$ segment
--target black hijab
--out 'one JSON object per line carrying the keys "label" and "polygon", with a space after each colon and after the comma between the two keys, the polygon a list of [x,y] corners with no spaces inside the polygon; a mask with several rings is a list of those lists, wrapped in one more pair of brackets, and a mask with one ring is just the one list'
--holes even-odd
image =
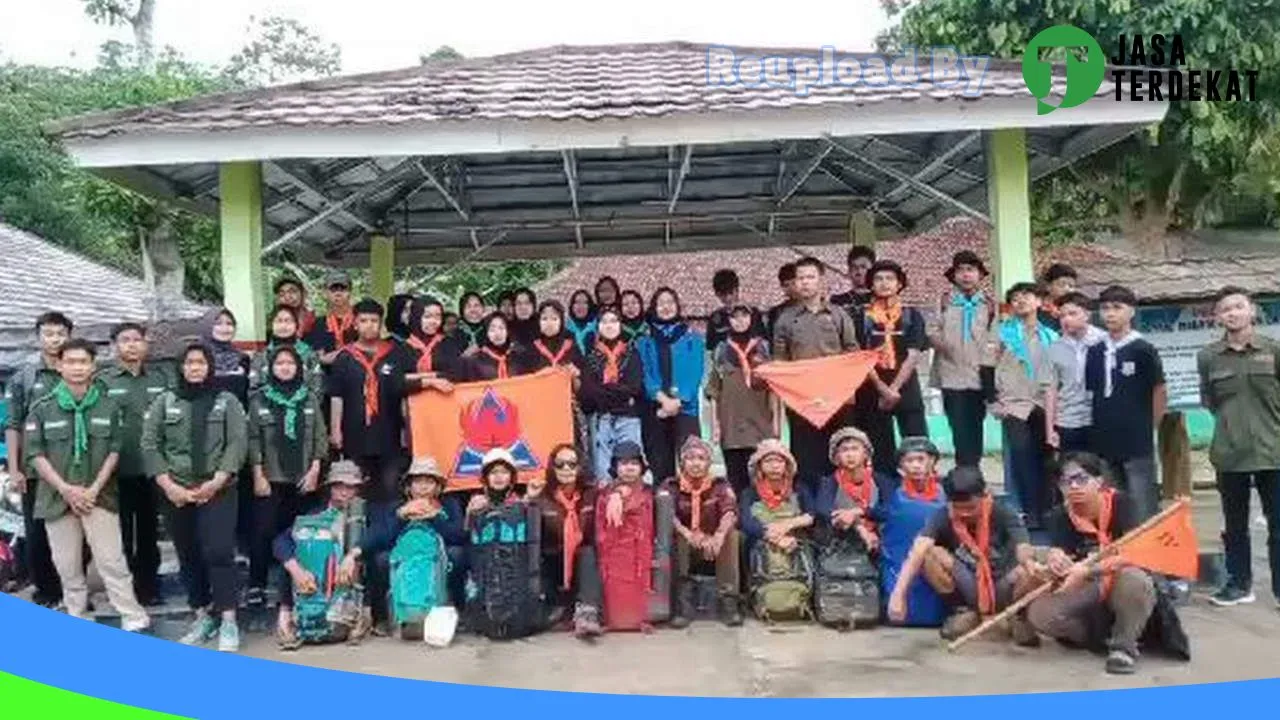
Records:
{"label": "black hijab", "polygon": [[[481,332],[479,338],[480,348],[489,349],[499,354],[504,354],[510,351],[514,343],[511,328],[511,322],[500,312],[496,311],[489,314],[480,324]],[[496,344],[489,339],[489,328],[496,322],[501,322],[507,327],[507,337],[504,343]]]}
{"label": "black hijab", "polygon": [[[286,305],[277,305],[273,309],[270,315],[271,333],[269,344],[274,347],[286,345],[291,346],[295,344],[299,339],[298,335],[301,330],[300,316],[297,309]],[[276,335],[274,329],[274,319],[282,312],[290,314],[294,321],[296,330],[294,335],[289,337],[281,337]]]}
{"label": "black hijab", "polygon": [[[611,276],[605,276],[600,277],[594,288],[594,297],[595,303],[598,307],[602,307],[607,304],[612,305],[616,305],[620,304],[621,298],[621,288],[617,280]],[[601,298],[601,288],[606,284],[612,286],[614,298],[613,303],[605,303]]]}
{"label": "black hijab", "polygon": [[214,376],[244,374],[244,354],[229,341],[222,341],[215,339],[213,329],[218,319],[224,316],[230,319],[233,325],[237,324],[234,314],[226,308],[219,308],[210,312],[205,318],[207,325],[204,331],[204,347],[210,358],[210,373]]}
{"label": "black hijab", "polygon": [[472,298],[483,304],[483,297],[477,292],[467,292],[460,299],[458,305],[458,333],[465,347],[482,346],[484,335],[484,329],[487,325],[488,316],[477,323],[472,323],[466,319],[465,307]]}
{"label": "black hijab", "polygon": [[390,297],[388,301],[385,323],[388,333],[403,342],[408,339],[411,331],[411,325],[404,318],[406,311],[410,311],[414,300],[413,296],[406,294],[397,294]]}
{"label": "black hijab", "polygon": [[[501,508],[516,491],[518,474],[517,469],[504,460],[492,463],[482,470],[482,489],[492,508]],[[512,475],[507,487],[501,491],[491,487],[488,482],[488,474],[487,470],[496,465],[504,465]]]}
{"label": "black hijab", "polygon": [[[623,334],[627,340],[632,341],[646,333],[647,329],[647,323],[645,315],[645,303],[640,293],[634,290],[625,290],[619,297],[619,309],[623,327]],[[633,317],[627,317],[623,309],[625,305],[624,300],[628,297],[634,297],[640,310],[639,314]]]}
{"label": "black hijab", "polygon": [[[280,345],[272,351],[269,361],[267,385],[284,397],[291,398],[304,383],[302,358],[294,347],[287,345]],[[288,479],[295,480],[301,478],[304,472],[303,433],[296,431],[293,438],[289,438],[285,428],[287,414],[282,406],[274,413],[276,428],[276,436],[280,443],[280,456],[281,470]],[[275,361],[282,354],[291,355],[297,365],[297,370],[293,379],[286,381],[279,379],[275,374]]]}
{"label": "black hijab", "polygon": [[409,330],[411,334],[424,341],[430,340],[434,335],[428,335],[422,328],[422,320],[427,309],[434,306],[441,308],[441,325],[436,334],[443,333],[444,323],[444,307],[440,301],[431,296],[423,296],[414,300],[411,305]]}
{"label": "black hijab", "polygon": [[[565,326],[565,319],[566,315],[564,307],[558,300],[547,300],[538,305],[535,317],[538,323],[535,339],[527,345],[532,349],[531,357],[539,368],[550,365],[550,359],[543,356],[542,352],[538,348],[538,344],[553,356],[558,355],[566,343],[573,344],[575,339]],[[543,334],[541,327],[541,317],[546,310],[554,312],[560,320],[560,332],[550,336]],[[572,357],[571,351],[567,357]]]}
{"label": "black hijab", "polygon": [[[515,339],[519,344],[529,346],[540,334],[538,305],[536,295],[530,288],[524,287],[513,292],[513,317],[509,323],[510,329]],[[521,319],[516,314],[515,308],[522,297],[527,297],[533,309],[532,314],[529,318]]]}
{"label": "black hijab", "polygon": [[[664,391],[674,386],[674,379],[672,353],[672,346],[688,332],[688,326],[683,320],[679,297],[673,288],[663,286],[656,290],[651,297],[648,322],[658,353],[660,376]],[[659,319],[657,312],[657,301],[664,294],[668,294],[675,300],[676,314],[673,318],[665,320]]]}
{"label": "black hijab", "polygon": [[[189,436],[192,472],[195,479],[202,482],[209,473],[207,458],[208,449],[206,446],[208,438],[207,424],[219,392],[211,379],[215,371],[214,364],[215,357],[213,352],[203,344],[191,344],[185,349],[181,357],[176,395],[191,404]],[[200,383],[192,383],[187,380],[182,368],[187,358],[194,353],[203,355],[209,367],[207,376]]]}

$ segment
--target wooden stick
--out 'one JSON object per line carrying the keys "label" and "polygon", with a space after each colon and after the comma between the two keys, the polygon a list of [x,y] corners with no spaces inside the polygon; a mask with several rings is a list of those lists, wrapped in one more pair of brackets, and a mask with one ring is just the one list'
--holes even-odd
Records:
{"label": "wooden stick", "polygon": [[[947,649],[952,652],[1004,621],[1059,585],[1057,581],[1050,581],[1039,586],[1023,596],[999,613],[990,617],[977,627],[948,644]],[[1090,563],[1094,562],[1104,555],[1114,554],[1120,547],[1159,523],[1189,502],[1186,498],[1180,498],[1166,509],[1153,516],[1102,550],[1093,552],[1081,562]]]}

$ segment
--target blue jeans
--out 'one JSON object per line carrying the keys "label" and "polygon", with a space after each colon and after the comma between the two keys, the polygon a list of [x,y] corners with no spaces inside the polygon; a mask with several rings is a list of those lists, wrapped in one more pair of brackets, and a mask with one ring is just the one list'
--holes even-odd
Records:
{"label": "blue jeans", "polygon": [[619,443],[630,441],[642,446],[640,418],[607,414],[595,414],[590,417],[593,442],[593,467],[595,480],[601,485],[609,483],[611,464],[614,449]]}

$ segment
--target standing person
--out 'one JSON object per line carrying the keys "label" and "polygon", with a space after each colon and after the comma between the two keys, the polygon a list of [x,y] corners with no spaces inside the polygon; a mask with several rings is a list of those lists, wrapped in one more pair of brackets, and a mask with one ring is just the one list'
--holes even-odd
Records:
{"label": "standing person", "polygon": [[636,348],[644,369],[645,394],[650,404],[645,413],[645,443],[655,478],[669,477],[675,474],[676,454],[687,437],[700,434],[699,411],[698,407],[700,390],[705,371],[705,342],[703,336],[690,328],[684,320],[678,296],[670,287],[656,290],[650,302],[649,316],[650,334],[637,342]]}
{"label": "standing person", "polygon": [[982,389],[981,368],[984,352],[996,330],[997,302],[980,286],[989,274],[982,260],[974,252],[965,250],[956,253],[944,275],[953,289],[942,297],[934,319],[927,328],[928,339],[934,350],[930,381],[941,390],[944,409],[953,438],[956,464],[978,466],[984,451],[984,424],[986,409]]}
{"label": "standing person", "polygon": [[385,324],[388,335],[397,342],[402,344],[407,342],[409,337],[412,333],[411,318],[414,299],[412,295],[406,294],[394,294],[388,300]]}
{"label": "standing person", "polygon": [[433,388],[442,392],[451,392],[452,382],[461,376],[461,348],[456,337],[449,335],[443,326],[444,307],[439,301],[431,297],[418,299],[412,306],[410,323],[411,332],[404,348],[410,357],[405,367],[410,376],[407,380],[416,380],[422,388]]}
{"label": "standing person", "polygon": [[636,291],[632,290],[626,290],[621,295],[620,305],[624,339],[629,343],[633,344],[642,336],[648,334],[648,326],[645,316],[644,298]]}
{"label": "standing person", "polygon": [[209,324],[205,332],[204,343],[211,352],[213,359],[211,369],[210,380],[217,389],[231,394],[239,401],[242,407],[246,406],[250,384],[250,357],[234,345],[237,323],[236,319],[229,309],[221,308],[213,311],[207,316]]}
{"label": "standing person", "polygon": [[1256,331],[1256,307],[1245,290],[1235,286],[1222,289],[1215,304],[1216,319],[1224,332],[1222,339],[1199,351],[1197,359],[1202,404],[1213,414],[1216,423],[1209,458],[1216,472],[1224,523],[1223,538],[1228,580],[1210,599],[1219,607],[1253,602],[1250,530],[1250,487],[1256,487],[1268,530],[1268,553],[1273,596],[1280,604],[1280,343]]}
{"label": "standing person", "polygon": [[594,299],[597,308],[611,307],[618,308],[620,300],[621,292],[620,286],[616,279],[611,276],[602,276],[597,282],[594,289]]}
{"label": "standing person", "polygon": [[351,280],[347,273],[340,271],[333,271],[325,279],[326,288],[327,310],[326,314],[318,318],[312,332],[303,334],[306,341],[318,355],[320,363],[327,368],[333,363],[342,347],[356,340],[353,314],[351,303]]}
{"label": "standing person", "polygon": [[749,458],[760,442],[767,438],[780,436],[782,420],[781,403],[769,390],[767,384],[753,373],[759,366],[770,361],[772,357],[768,341],[762,336],[763,329],[756,321],[758,317],[751,308],[738,304],[728,315],[728,329],[724,341],[713,349],[705,391],[711,423],[712,440],[720,445],[725,463],[727,478],[735,493],[741,495],[751,483],[748,467]]}
{"label": "standing person", "polygon": [[[784,297],[781,302],[771,307],[767,312],[768,329],[770,333],[776,333],[777,322],[783,311],[800,301],[800,296],[797,290],[797,277],[798,263],[788,263],[779,268],[777,278]],[[819,273],[824,272],[821,263],[818,263]]]}
{"label": "standing person", "polygon": [[1137,505],[1142,521],[1158,512],[1158,480],[1154,455],[1154,429],[1167,410],[1167,392],[1162,364],[1157,349],[1131,327],[1138,299],[1131,289],[1111,285],[1099,295],[1100,312],[1107,336],[1087,351],[1085,384],[1092,397],[1093,420],[1090,449],[1109,463],[1115,476],[1117,487],[1125,491]]}
{"label": "standing person", "polygon": [[1073,292],[1061,297],[1058,302],[1059,321],[1062,334],[1049,348],[1049,359],[1053,373],[1053,384],[1046,397],[1046,414],[1050,425],[1047,429],[1047,444],[1065,453],[1088,450],[1092,415],[1091,399],[1085,385],[1085,366],[1089,348],[1104,340],[1105,333],[1090,322],[1090,301],[1082,294]]}
{"label": "standing person", "polygon": [[515,291],[513,302],[513,316],[511,320],[511,328],[515,341],[522,346],[528,348],[539,335],[539,318],[537,312],[538,305],[536,295],[531,289],[524,287]]}
{"label": "standing person", "polygon": [[664,480],[663,487],[675,500],[674,526],[676,567],[674,593],[676,603],[670,624],[674,629],[688,626],[696,613],[692,575],[715,575],[719,617],[726,626],[740,626],[743,621],[740,604],[739,538],[736,528],[737,513],[736,496],[726,479],[712,475],[712,446],[698,436],[689,436],[681,447],[676,476]]}
{"label": "standing person", "polygon": [[515,296],[513,291],[506,290],[499,293],[496,313],[497,312],[509,321],[514,319],[514,302]]}
{"label": "standing person", "polygon": [[565,321],[565,327],[572,335],[580,351],[585,355],[590,347],[591,343],[590,338],[596,332],[597,314],[597,309],[591,296],[586,290],[580,289],[572,293],[569,301],[568,316]]}
{"label": "standing person", "polygon": [[[708,351],[714,353],[718,346],[730,333],[730,317],[734,309],[744,304],[740,302],[740,278],[733,269],[720,269],[714,274],[712,280],[712,290],[721,304],[710,315],[707,322],[706,344]],[[762,336],[766,335],[763,321],[752,307],[752,329]]]}
{"label": "standing person", "polygon": [[271,330],[266,347],[253,354],[250,363],[249,384],[251,390],[256,390],[267,381],[271,370],[270,366],[276,350],[282,347],[290,347],[295,350],[301,361],[302,379],[315,389],[321,389],[323,385],[323,374],[319,358],[306,341],[300,339],[297,310],[289,306],[281,305],[273,309],[270,315]]}
{"label": "standing person", "polygon": [[463,380],[469,382],[500,380],[518,376],[528,373],[526,351],[513,342],[507,319],[496,311],[487,317],[483,324],[483,334],[479,351],[463,361]]}
{"label": "standing person", "polygon": [[70,616],[84,619],[89,611],[89,594],[82,551],[87,542],[111,603],[122,616],[121,628],[134,633],[150,626],[149,617],[135,597],[132,578],[121,543],[115,475],[122,440],[119,406],[93,378],[96,350],[91,342],[73,338],[59,348],[59,381],[48,394],[31,406],[24,428],[27,456],[41,481],[36,488],[35,517],[45,522],[51,554],[63,588],[63,601]]}
{"label": "standing person", "polygon": [[[823,284],[824,267],[817,259],[805,258],[796,264],[796,290],[799,300],[779,316],[772,324],[774,359],[791,361],[833,356],[859,349],[855,322],[846,312],[825,299]],[[790,441],[792,452],[799,462],[799,479],[811,493],[819,478],[832,471],[827,452],[831,431],[849,425],[855,425],[854,397],[851,397],[826,425],[830,430],[815,427],[789,408],[787,414],[791,434]]]}
{"label": "standing person", "polygon": [[582,408],[581,395],[585,359],[570,334],[564,328],[565,310],[558,301],[548,300],[539,305],[537,315],[538,325],[537,334],[528,347],[528,370],[533,373],[549,367],[564,367],[572,376],[572,411],[574,419],[575,444],[584,455],[590,452],[589,427]]}
{"label": "standing person", "polygon": [[373,299],[363,299],[354,307],[358,336],[357,341],[345,347],[331,368],[328,391],[330,396],[329,425],[331,446],[357,463],[369,482],[363,487],[370,504],[394,502],[398,495],[398,482],[406,459],[401,440],[403,425],[402,405],[403,389],[403,353],[395,353],[395,343],[381,338],[383,307]]}
{"label": "standing person", "polygon": [[622,338],[621,319],[617,310],[608,309],[600,314],[598,331],[593,345],[584,358],[581,391],[582,407],[587,416],[593,440],[592,457],[595,481],[602,485],[608,482],[611,465],[617,446],[625,442],[640,444],[642,436],[641,409],[645,391],[644,371],[639,354]]}
{"label": "standing person", "polygon": [[849,291],[831,296],[831,303],[846,310],[851,316],[861,311],[863,307],[871,302],[873,295],[870,276],[868,272],[877,261],[875,250],[868,246],[855,246],[847,253],[847,262],[848,276],[851,286]]}
{"label": "standing person", "polygon": [[855,395],[858,415],[874,449],[874,462],[877,473],[892,474],[896,467],[896,441],[894,433],[894,420],[902,437],[927,436],[923,397],[916,369],[928,344],[923,313],[901,303],[900,294],[908,285],[907,274],[897,262],[881,259],[871,267],[867,274],[872,286],[873,299],[863,307],[857,322],[859,344],[866,349],[879,349],[881,356],[871,374]]}
{"label": "standing person", "polygon": [[443,317],[443,326],[445,333],[451,336],[457,336],[460,320],[458,313],[446,311]]}
{"label": "standing person", "polygon": [[99,377],[109,398],[119,406],[121,440],[116,474],[123,550],[133,579],[135,597],[144,605],[155,605],[160,601],[158,573],[161,558],[158,546],[158,491],[152,478],[148,477],[140,445],[144,416],[154,398],[174,387],[174,379],[168,366],[148,363],[149,346],[145,326],[127,322],[116,326],[111,333],[116,355],[114,362],[100,372]]}
{"label": "standing person", "polygon": [[328,456],[328,435],[323,417],[323,396],[304,380],[303,359],[295,347],[280,345],[271,355],[270,370],[265,383],[251,397],[249,410],[248,453],[253,480],[253,514],[249,588],[245,604],[262,609],[266,602],[265,593],[274,539],[317,502],[322,460]]}
{"label": "standing person", "polygon": [[306,288],[300,279],[290,276],[284,276],[277,280],[274,286],[275,305],[293,308],[298,319],[299,325],[298,337],[303,337],[312,331],[316,324],[317,320],[315,313],[306,305]]}
{"label": "standing person", "polygon": [[1057,332],[1061,332],[1060,323],[1061,299],[1076,291],[1078,276],[1075,269],[1066,264],[1056,263],[1047,268],[1042,278],[1041,283],[1047,295],[1047,299],[1042,305],[1039,314],[1041,323]]}
{"label": "standing person", "polygon": [[241,642],[236,618],[237,588],[235,553],[238,490],[235,476],[245,464],[247,444],[247,422],[244,409],[234,395],[218,387],[213,377],[214,354],[202,345],[191,345],[181,355],[181,373],[176,390],[164,392],[154,400],[145,417],[141,445],[149,472],[168,500],[169,528],[177,553],[190,606],[196,613],[195,621],[180,641],[184,644],[203,644],[217,636],[219,651],[238,652]]}
{"label": "standing person", "polygon": [[44,522],[34,516],[38,477],[27,475],[31,470],[27,457],[23,452],[23,433],[30,408],[52,390],[61,379],[57,369],[61,347],[70,339],[73,328],[72,321],[60,312],[46,312],[38,317],[34,325],[39,338],[40,355],[21,366],[5,385],[5,398],[8,408],[8,421],[5,431],[7,451],[7,467],[13,488],[23,493],[24,560],[28,577],[35,586],[34,602],[47,607],[55,607],[61,600],[63,593],[56,568],[53,563]]}
{"label": "standing person", "polygon": [[1040,296],[1038,287],[1032,283],[1017,283],[1006,292],[1006,302],[1012,307],[1012,316],[1001,322],[996,336],[988,343],[988,358],[984,362],[984,392],[990,400],[989,413],[1002,421],[1009,448],[1010,468],[1006,475],[1006,490],[1017,502],[1025,518],[1026,528],[1034,530],[1041,529],[1051,492],[1045,472],[1045,459],[1051,451],[1046,438],[1051,422],[1045,411],[1047,391],[1052,387],[1052,366],[1049,360],[1048,348],[1058,339],[1058,334],[1038,321]]}
{"label": "standing person", "polygon": [[485,307],[483,299],[477,292],[466,292],[459,301],[459,318],[457,330],[459,340],[467,355],[473,354],[478,350],[483,337],[483,326],[485,318]]}
{"label": "standing person", "polygon": [[595,515],[597,492],[586,463],[572,445],[561,444],[552,449],[546,467],[544,487],[534,496],[534,481],[530,481],[528,499],[541,509],[542,521],[543,574],[547,593],[553,607],[571,610],[574,635],[581,639],[589,639],[601,635],[602,588],[594,541]]}

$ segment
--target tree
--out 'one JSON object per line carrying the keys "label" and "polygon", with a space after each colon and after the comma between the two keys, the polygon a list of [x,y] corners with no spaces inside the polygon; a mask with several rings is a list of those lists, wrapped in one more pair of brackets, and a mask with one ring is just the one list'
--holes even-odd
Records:
{"label": "tree", "polygon": [[441,45],[429,54],[421,54],[419,57],[420,64],[425,65],[438,61],[446,61],[463,59],[464,56],[457,50],[448,45]]}
{"label": "tree", "polygon": [[[1109,209],[1127,235],[1141,241],[1159,240],[1169,229],[1244,222],[1276,223],[1279,136],[1275,127],[1280,105],[1277,81],[1264,71],[1259,79],[1257,102],[1181,102],[1173,104],[1164,123],[1077,164],[1074,177],[1041,186],[1036,193],[1041,217],[1048,222],[1079,217],[1082,212],[1094,217],[1099,203]],[[962,53],[1019,59],[1031,37],[1051,25],[1071,24],[1090,32],[1106,48],[1121,35],[1180,34],[1186,42],[1187,68],[1224,69],[1270,68],[1280,59],[1280,8],[1247,0],[1191,3],[1180,0],[1062,0],[1050,3],[1037,0],[880,0],[886,12],[900,21],[878,40],[882,51],[904,46],[952,46]]]}
{"label": "tree", "polygon": [[341,71],[341,50],[339,46],[325,41],[317,34],[295,19],[275,16],[260,19],[251,17],[248,29],[250,39],[242,49],[232,56],[223,74],[234,83],[241,86],[257,87],[334,75]]}
{"label": "tree", "polygon": [[[154,36],[153,29],[156,0],[82,0],[85,5],[85,12],[96,22],[110,26],[129,25],[133,33],[137,64],[143,71],[150,72],[155,68]],[[116,43],[116,49],[119,50],[123,47]]]}

